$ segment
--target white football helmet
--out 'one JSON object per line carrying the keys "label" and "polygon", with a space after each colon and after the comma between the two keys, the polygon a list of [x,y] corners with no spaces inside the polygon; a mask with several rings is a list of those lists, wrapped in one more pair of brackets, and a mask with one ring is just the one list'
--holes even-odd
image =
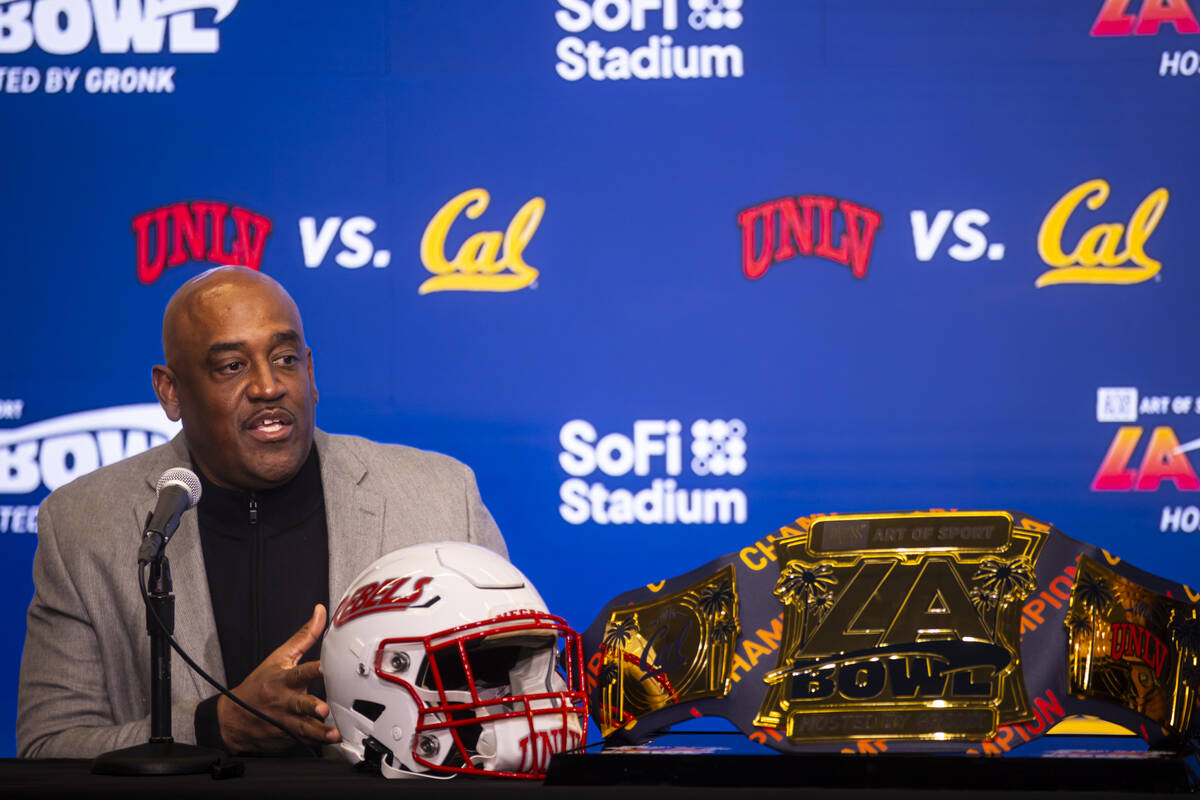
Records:
{"label": "white football helmet", "polygon": [[337,746],[352,763],[377,762],[385,777],[450,777],[458,773],[542,779],[551,754],[582,745],[587,723],[580,636],[561,618],[551,615],[530,581],[504,558],[482,547],[458,541],[408,546],[379,558],[355,578],[333,613],[323,641],[321,659],[328,701],[343,741]]}

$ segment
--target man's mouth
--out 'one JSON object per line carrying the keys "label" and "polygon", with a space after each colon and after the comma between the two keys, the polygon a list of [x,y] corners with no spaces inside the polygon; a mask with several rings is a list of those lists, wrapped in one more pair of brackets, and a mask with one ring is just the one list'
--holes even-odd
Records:
{"label": "man's mouth", "polygon": [[248,422],[246,427],[254,438],[267,442],[276,441],[287,436],[294,423],[294,416],[281,408],[260,412],[252,417]]}

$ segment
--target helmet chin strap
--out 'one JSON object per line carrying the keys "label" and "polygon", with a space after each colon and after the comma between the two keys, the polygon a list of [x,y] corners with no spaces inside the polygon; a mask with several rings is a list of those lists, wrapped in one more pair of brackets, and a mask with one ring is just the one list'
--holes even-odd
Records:
{"label": "helmet chin strap", "polygon": [[[388,759],[384,759],[380,765],[380,772],[385,778],[394,779],[423,779],[448,780],[454,777],[453,773],[445,774],[441,774],[433,772],[414,772],[399,766],[394,766],[388,763]],[[398,760],[394,758],[390,759],[398,764]]]}

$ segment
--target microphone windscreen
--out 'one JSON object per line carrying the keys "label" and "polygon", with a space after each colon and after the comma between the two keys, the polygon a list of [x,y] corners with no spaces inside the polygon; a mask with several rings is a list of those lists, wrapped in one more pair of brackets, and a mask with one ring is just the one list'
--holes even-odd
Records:
{"label": "microphone windscreen", "polygon": [[169,469],[162,474],[157,482],[156,493],[161,493],[162,489],[169,484],[178,484],[186,490],[189,502],[188,508],[194,507],[198,502],[201,496],[201,484],[195,473],[186,468],[177,467]]}

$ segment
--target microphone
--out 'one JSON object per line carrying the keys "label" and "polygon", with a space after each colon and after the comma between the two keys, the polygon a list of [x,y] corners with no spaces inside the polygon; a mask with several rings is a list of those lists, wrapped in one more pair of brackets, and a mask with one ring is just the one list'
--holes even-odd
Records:
{"label": "microphone", "polygon": [[138,563],[146,563],[157,560],[179,524],[181,515],[199,501],[201,494],[201,485],[195,473],[185,468],[172,468],[163,473],[157,483],[157,502],[154,510],[147,522],[138,555]]}

